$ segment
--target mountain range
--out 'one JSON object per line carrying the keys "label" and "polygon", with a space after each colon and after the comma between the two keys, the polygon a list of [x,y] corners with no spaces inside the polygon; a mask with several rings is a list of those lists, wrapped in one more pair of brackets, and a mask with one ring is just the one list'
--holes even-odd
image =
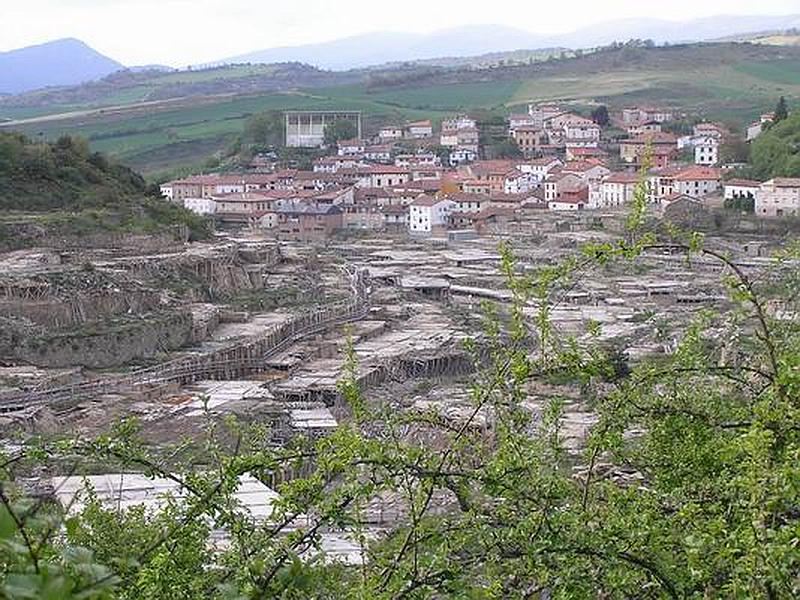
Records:
{"label": "mountain range", "polygon": [[99,53],[81,41],[73,38],[66,38],[42,44],[0,53],[0,94],[16,94],[49,86],[59,86],[74,85],[101,78],[124,68],[122,64]]}
{"label": "mountain range", "polygon": [[784,16],[718,16],[679,22],[656,19],[627,19],[604,22],[559,35],[543,35],[512,27],[497,25],[470,26],[445,29],[426,34],[379,32],[344,38],[328,42],[296,46],[272,48],[230,57],[213,64],[246,63],[264,63],[300,61],[325,69],[338,70],[361,68],[402,61],[412,61],[454,56],[469,56],[523,49],[532,50],[546,48],[588,48],[634,38],[651,39],[657,43],[671,43],[705,41],[733,35],[790,29],[800,26],[800,15]]}
{"label": "mountain range", "polygon": [[[588,48],[634,38],[651,39],[657,43],[671,43],[705,41],[752,33],[779,31],[800,27],[800,15],[783,16],[717,16],[682,22],[633,18],[600,23],[565,34],[549,35],[533,33],[522,29],[499,25],[468,26],[445,29],[426,34],[394,32],[376,32],[320,43],[264,49],[197,66],[202,67],[239,63],[269,63],[300,62],[331,71],[373,67],[390,63],[421,61],[446,57],[463,57],[518,50],[531,50],[559,48]],[[70,38],[0,53],[0,94],[16,94],[45,87],[73,85],[102,78],[125,67],[118,62],[97,52],[79,40]]]}

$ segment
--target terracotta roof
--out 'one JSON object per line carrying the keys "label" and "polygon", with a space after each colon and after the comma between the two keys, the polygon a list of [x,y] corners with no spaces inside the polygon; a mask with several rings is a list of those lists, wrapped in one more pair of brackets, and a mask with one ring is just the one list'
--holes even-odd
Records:
{"label": "terracotta roof", "polygon": [[759,187],[761,184],[761,182],[753,180],[741,179],[731,179],[723,182],[725,186],[753,187]]}
{"label": "terracotta roof", "polygon": [[603,180],[604,183],[618,183],[622,184],[637,183],[639,179],[639,175],[635,173],[627,172],[616,172],[612,173]]}
{"label": "terracotta roof", "polygon": [[775,178],[771,181],[775,187],[790,187],[788,188],[800,187],[800,178]]}
{"label": "terracotta roof", "polygon": [[630,139],[621,141],[624,144],[645,144],[649,143],[656,144],[677,144],[677,139],[675,135],[665,132],[652,132],[648,133],[645,133]]}
{"label": "terracotta roof", "polygon": [[439,198],[424,194],[414,200],[411,205],[413,206],[426,207],[431,207],[447,200],[444,198]]}
{"label": "terracotta roof", "polygon": [[674,178],[679,181],[708,180],[719,180],[721,177],[719,169],[709,167],[693,166],[685,169],[678,173]]}

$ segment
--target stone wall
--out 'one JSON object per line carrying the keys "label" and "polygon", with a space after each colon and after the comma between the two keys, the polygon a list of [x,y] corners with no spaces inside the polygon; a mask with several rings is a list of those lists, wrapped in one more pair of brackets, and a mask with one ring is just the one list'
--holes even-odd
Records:
{"label": "stone wall", "polygon": [[187,312],[161,313],[148,314],[103,325],[96,328],[82,328],[63,333],[38,335],[24,339],[12,347],[0,348],[2,354],[41,367],[62,367],[78,365],[89,368],[109,368],[122,366],[138,360],[150,358],[161,352],[174,350],[192,342],[193,322],[191,314]]}

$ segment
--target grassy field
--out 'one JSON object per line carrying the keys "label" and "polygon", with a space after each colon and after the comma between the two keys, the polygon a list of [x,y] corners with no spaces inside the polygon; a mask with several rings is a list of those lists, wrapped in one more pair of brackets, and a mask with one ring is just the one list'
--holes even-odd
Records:
{"label": "grassy field", "polygon": [[[636,102],[663,104],[739,127],[763,111],[772,108],[781,94],[792,103],[800,99],[800,57],[787,58],[776,49],[775,59],[710,60],[708,50],[694,62],[690,51],[674,56],[665,51],[655,56],[658,60],[639,64],[619,60],[583,61],[556,62],[540,72],[513,71],[512,76],[493,80],[462,82],[444,82],[436,80],[393,87],[374,88],[367,85],[346,85],[300,91],[187,98],[179,101],[138,106],[134,103],[146,96],[146,86],[124,89],[114,100],[114,104],[131,104],[122,110],[97,110],[80,116],[20,125],[19,129],[32,136],[50,139],[64,133],[88,137],[95,149],[102,150],[147,173],[201,161],[231,142],[240,131],[249,115],[264,110],[311,109],[343,109],[363,111],[367,133],[383,122],[427,118],[437,121],[450,114],[481,109],[501,114],[518,109],[530,101],[551,100],[587,105],[604,102],[613,108]],[[255,72],[263,74],[270,66],[234,67],[236,77],[245,77]],[[210,76],[205,72],[160,75],[177,81]],[[0,111],[0,116],[19,119],[38,115],[21,109],[16,115]],[[489,71],[486,79],[496,78],[497,71]],[[466,73],[471,78],[482,78],[483,74]],[[87,108],[73,105],[70,110]]]}

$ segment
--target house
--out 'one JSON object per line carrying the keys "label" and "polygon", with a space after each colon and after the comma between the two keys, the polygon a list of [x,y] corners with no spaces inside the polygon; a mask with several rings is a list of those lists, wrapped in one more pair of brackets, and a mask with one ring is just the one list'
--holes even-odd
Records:
{"label": "house", "polygon": [[342,222],[344,229],[369,230],[379,230],[384,228],[384,216],[381,208],[377,206],[366,205],[362,204],[354,204],[341,207],[343,208]]}
{"label": "house", "polygon": [[673,178],[673,193],[682,194],[698,198],[714,193],[720,189],[721,185],[721,174],[719,169],[708,167],[695,166],[684,169],[677,173]]}
{"label": "house", "polygon": [[586,208],[588,200],[588,187],[584,187],[578,189],[572,190],[560,197],[548,202],[548,209],[555,211],[581,211]]}
{"label": "house", "polygon": [[344,169],[353,169],[363,164],[360,155],[351,155],[347,155],[327,156],[316,159],[313,164],[312,170],[316,173],[335,173]]}
{"label": "house", "polygon": [[379,207],[383,220],[383,228],[388,231],[397,232],[404,232],[408,230],[409,212],[408,206],[396,205],[388,205]]}
{"label": "house", "polygon": [[464,115],[460,115],[453,118],[443,120],[442,125],[442,131],[456,131],[462,129],[477,129],[477,122],[468,116]]}
{"label": "house", "polygon": [[673,120],[674,116],[673,110],[649,107],[628,107],[623,109],[622,114],[622,120],[624,125],[628,126],[652,121],[662,123]]}
{"label": "house", "polygon": [[565,112],[557,105],[553,104],[529,104],[528,111],[533,120],[533,125],[543,128],[547,121]]}
{"label": "house", "polygon": [[440,144],[445,147],[471,151],[477,155],[479,148],[479,131],[475,120],[463,115],[454,118],[443,120],[442,125]]}
{"label": "house", "polygon": [[554,169],[562,167],[564,163],[558,158],[554,156],[544,156],[544,157],[533,159],[516,165],[516,168],[523,172],[532,174],[537,183],[543,182],[549,173]]}
{"label": "house", "polygon": [[220,222],[231,224],[241,224],[247,222],[248,218],[252,215],[273,209],[278,198],[270,193],[248,192],[230,193],[214,195],[210,199],[215,204],[214,213]]}
{"label": "house", "polygon": [[747,126],[746,135],[746,141],[750,142],[757,138],[766,128],[769,125],[773,123],[775,117],[774,113],[765,113],[760,116],[759,120],[752,123]]}
{"label": "house", "polygon": [[364,159],[371,162],[387,164],[392,162],[392,146],[389,144],[383,144],[379,145],[371,145],[364,148]]}
{"label": "house", "polygon": [[461,149],[468,150],[476,154],[479,152],[479,130],[475,127],[469,127],[467,128],[462,128],[457,130],[456,135],[456,149]]}
{"label": "house", "polygon": [[337,144],[338,149],[337,152],[339,156],[343,156],[362,155],[365,151],[365,144],[363,140],[357,139],[352,139],[348,140],[340,140]]}
{"label": "house", "polygon": [[579,175],[563,173],[559,170],[552,173],[548,176],[544,183],[544,187],[545,193],[544,197],[545,201],[549,203],[565,197],[574,197],[579,195],[582,190],[586,190],[585,200],[588,200],[588,185]]}
{"label": "house", "polygon": [[757,181],[741,179],[731,179],[723,182],[724,194],[724,200],[755,199],[756,195],[760,188],[761,183]]}
{"label": "house", "polygon": [[663,132],[657,132],[623,140],[620,144],[620,158],[625,162],[633,164],[640,164],[648,152],[653,166],[666,166],[670,159],[677,154],[677,139],[674,135]]}
{"label": "house", "polygon": [[410,182],[410,172],[405,168],[387,165],[373,165],[369,171],[369,183],[368,187],[378,188],[399,186]]}
{"label": "house", "polygon": [[662,131],[662,126],[661,122],[655,121],[646,121],[639,123],[631,124],[627,129],[628,134],[633,137],[651,133],[657,133]]}
{"label": "house", "polygon": [[597,182],[598,183],[606,176],[610,174],[610,170],[602,164],[595,161],[571,161],[564,164],[561,168],[562,173],[567,174],[575,174],[588,184]]}
{"label": "house", "polygon": [[573,116],[564,122],[563,128],[565,143],[568,147],[597,147],[601,137],[601,130],[600,126],[590,119],[578,116]]}
{"label": "house", "polygon": [[537,186],[538,182],[532,173],[526,173],[516,168],[514,168],[506,174],[504,185],[504,193],[509,194],[515,194],[526,193]]}
{"label": "house", "polygon": [[629,203],[633,200],[634,192],[639,181],[639,177],[636,173],[624,172],[617,172],[606,176],[602,181],[600,185],[600,198],[597,208],[603,208],[619,206]]}
{"label": "house", "polygon": [[720,138],[710,135],[703,135],[695,138],[694,143],[694,161],[696,165],[713,166],[719,162],[719,154]]}
{"label": "house", "polygon": [[542,127],[534,125],[522,125],[511,131],[511,136],[515,141],[521,152],[526,156],[531,156],[539,152],[542,145],[548,140],[547,135]]}
{"label": "house", "polygon": [[401,139],[404,137],[404,129],[401,127],[389,125],[383,127],[379,130],[378,137],[382,142],[393,141]]}
{"label": "house", "polygon": [[755,198],[755,215],[763,217],[777,217],[800,216],[800,178],[774,178],[761,184]]}
{"label": "house", "polygon": [[565,152],[566,159],[569,161],[586,160],[597,160],[605,163],[609,157],[606,151],[598,147],[583,147],[568,145],[567,144]]}
{"label": "house", "polygon": [[506,175],[515,167],[514,161],[500,159],[498,160],[486,160],[478,161],[466,167],[467,174],[479,183],[489,183],[489,192],[504,192]]}
{"label": "house", "polygon": [[455,167],[459,165],[466,164],[473,162],[477,159],[477,152],[470,149],[462,148],[455,148],[449,152],[449,162],[451,166]]}
{"label": "house", "polygon": [[535,119],[529,114],[511,114],[508,119],[509,123],[509,133],[513,138],[513,133],[516,129],[520,127],[531,126],[535,126]]}
{"label": "house", "polygon": [[724,126],[714,123],[703,122],[693,126],[693,133],[694,137],[712,137],[719,141],[720,141],[727,135],[727,131]]}
{"label": "house", "polygon": [[183,207],[199,215],[213,215],[216,211],[216,201],[212,198],[204,198],[185,198],[183,201]]}
{"label": "house", "polygon": [[461,193],[449,194],[446,197],[454,203],[453,210],[463,213],[478,213],[489,204],[489,196],[485,194],[477,194],[462,192]]}
{"label": "house", "polygon": [[411,122],[406,125],[406,137],[413,139],[425,139],[433,136],[433,128],[430,120],[422,120],[420,121]]}
{"label": "house", "polygon": [[408,223],[409,233],[413,235],[429,235],[446,227],[449,213],[454,209],[456,203],[448,198],[424,195],[417,198],[409,207],[409,221]]}
{"label": "house", "polygon": [[277,217],[277,237],[282,240],[309,241],[317,241],[327,239],[335,232],[343,228],[343,212],[341,207],[331,204],[321,204],[299,201],[282,201],[276,209]]}
{"label": "house", "polygon": [[492,192],[492,184],[488,181],[484,180],[473,179],[469,180],[464,180],[461,184],[461,188],[464,193],[473,194],[482,194],[487,195]]}

